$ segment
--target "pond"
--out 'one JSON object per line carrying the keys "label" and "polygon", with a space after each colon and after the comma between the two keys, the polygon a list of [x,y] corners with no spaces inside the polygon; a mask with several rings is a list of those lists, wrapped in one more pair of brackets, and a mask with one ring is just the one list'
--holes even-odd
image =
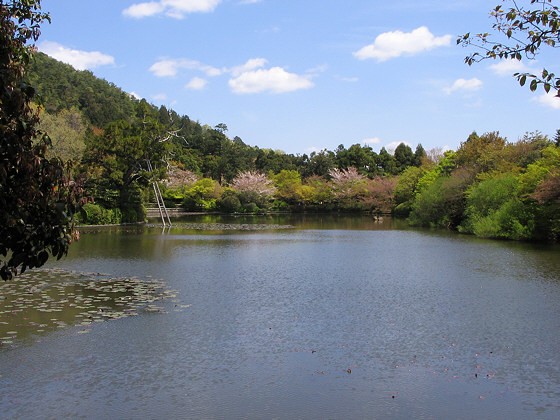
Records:
{"label": "pond", "polygon": [[530,418],[549,419],[560,418],[560,246],[484,240],[440,231],[411,229],[391,218],[316,216],[223,217],[211,216],[185,218],[166,230],[157,225],[84,230],[65,258],[14,282],[0,285],[0,418],[178,418],[231,419],[454,418]]}

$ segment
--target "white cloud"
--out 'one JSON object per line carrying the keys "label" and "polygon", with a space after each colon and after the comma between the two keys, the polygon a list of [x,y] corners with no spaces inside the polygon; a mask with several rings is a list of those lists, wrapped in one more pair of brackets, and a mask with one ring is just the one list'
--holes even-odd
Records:
{"label": "white cloud", "polygon": [[362,144],[366,146],[368,145],[379,144],[381,140],[377,137],[373,137],[375,138],[369,138],[362,140]]}
{"label": "white cloud", "polygon": [[97,51],[89,52],[77,50],[65,47],[62,45],[55,42],[45,41],[38,45],[39,50],[48,55],[58,60],[71,65],[78,70],[92,69],[104,65],[114,65],[115,63],[114,57],[102,53]]}
{"label": "white cloud", "polygon": [[358,77],[343,77],[340,79],[346,82],[352,82],[352,83],[360,81]]}
{"label": "white cloud", "polygon": [[143,98],[140,95],[133,91],[129,93],[131,97],[132,97],[138,100],[140,100]]}
{"label": "white cloud", "polygon": [[491,69],[497,74],[501,76],[509,76],[517,72],[526,72],[530,69],[521,61],[514,59],[508,59],[506,60],[502,60],[494,64],[490,65],[490,69]]}
{"label": "white cloud", "polygon": [[467,79],[460,78],[455,81],[451,87],[446,88],[442,89],[448,94],[452,94],[451,93],[458,90],[463,91],[474,91],[478,90],[483,86],[483,82],[477,78]]}
{"label": "white cloud", "polygon": [[158,101],[162,101],[162,102],[167,100],[167,95],[163,93],[158,94],[152,95],[152,97],[153,99]]}
{"label": "white cloud", "polygon": [[229,70],[234,77],[238,76],[245,72],[251,71],[256,69],[264,67],[267,62],[267,60],[263,58],[252,58],[254,59],[249,59],[246,63],[240,66],[236,66]]}
{"label": "white cloud", "polygon": [[328,70],[328,64],[325,64],[306,70],[306,73],[322,73]]}
{"label": "white cloud", "polygon": [[[311,80],[315,75],[300,75],[288,72],[282,67],[263,68],[267,65],[267,60],[263,58],[253,58],[241,65],[228,68],[219,69],[196,61],[183,58],[175,59],[163,58],[151,66],[149,70],[157,77],[172,77],[177,76],[180,70],[193,70],[205,73],[206,77],[213,77],[227,73],[231,75],[229,85],[234,93],[242,94],[267,92],[272,93],[283,93],[303,89],[311,88],[315,85]],[[207,81],[199,77],[193,77],[185,87],[189,89],[201,90],[206,86]]]}
{"label": "white cloud", "polygon": [[147,2],[143,3],[134,4],[127,9],[123,10],[123,15],[134,18],[141,18],[151,16],[163,12],[165,9],[163,5],[159,2]]}
{"label": "white cloud", "polygon": [[218,76],[223,72],[222,70],[206,65],[194,60],[182,59],[163,59],[153,64],[149,69],[156,77],[175,77],[180,69],[195,70],[203,71],[208,77]]}
{"label": "white cloud", "polygon": [[212,12],[220,4],[222,0],[161,0],[159,1],[144,2],[134,4],[122,11],[123,15],[133,18],[142,18],[159,14],[164,13],[166,16],[178,19],[184,18],[187,14],[199,12]]}
{"label": "white cloud", "polygon": [[190,90],[201,90],[205,88],[208,82],[207,80],[197,77],[193,77],[185,87]]}
{"label": "white cloud", "polygon": [[279,67],[273,67],[269,69],[260,69],[253,71],[247,71],[234,78],[229,80],[229,84],[233,92],[237,94],[246,94],[267,92],[276,94],[311,88],[315,85],[310,81],[308,77],[290,73]]}
{"label": "white cloud", "polygon": [[541,105],[555,109],[560,109],[560,97],[556,97],[556,91],[551,90],[549,93],[545,93],[532,100],[534,100],[540,103]]}
{"label": "white cloud", "polygon": [[399,57],[404,54],[412,55],[438,47],[443,46],[449,46],[451,41],[452,35],[446,35],[439,37],[435,37],[426,26],[422,26],[408,33],[397,31],[383,33],[377,36],[373,44],[368,45],[353,53],[356,58],[362,60],[374,58],[380,61],[385,61],[391,58]]}
{"label": "white cloud", "polygon": [[385,145],[386,150],[391,154],[394,154],[395,151],[398,146],[402,143],[410,147],[412,147],[413,146],[409,143],[404,141],[395,141]]}

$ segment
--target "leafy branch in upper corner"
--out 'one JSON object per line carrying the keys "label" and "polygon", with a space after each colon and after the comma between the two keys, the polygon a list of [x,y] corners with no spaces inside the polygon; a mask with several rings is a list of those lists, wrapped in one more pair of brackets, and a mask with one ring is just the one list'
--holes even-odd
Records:
{"label": "leafy branch in upper corner", "polygon": [[[506,36],[507,40],[503,42],[491,40],[491,33],[481,33],[472,36],[468,33],[459,37],[456,43],[465,46],[473,46],[483,51],[473,53],[465,58],[465,62],[469,65],[487,59],[508,59],[520,61],[524,58],[534,60],[543,47],[559,48],[560,44],[560,10],[553,0],[530,0],[530,5],[518,5],[525,0],[504,0],[504,3],[510,3],[510,7],[506,8],[498,4],[489,14],[496,20],[492,27],[496,32]],[[535,92],[540,84],[547,93],[553,88],[560,97],[560,77],[544,68],[539,75],[518,72],[514,75],[522,87],[529,81],[529,89]]]}

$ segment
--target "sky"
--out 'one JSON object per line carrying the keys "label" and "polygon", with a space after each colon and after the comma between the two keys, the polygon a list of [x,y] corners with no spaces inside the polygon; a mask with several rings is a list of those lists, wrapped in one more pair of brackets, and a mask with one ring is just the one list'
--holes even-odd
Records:
{"label": "sky", "polygon": [[456,149],[474,131],[480,134],[497,130],[510,141],[516,141],[527,133],[539,131],[553,138],[560,125],[560,99],[520,87],[512,75],[517,71],[538,71],[547,66],[552,72],[559,62],[554,50],[543,50],[536,60],[519,62],[486,61],[468,66],[463,59],[475,49],[456,45],[457,37],[466,33],[490,32],[493,21],[488,13],[502,0],[147,0],[42,0],[42,10],[50,13],[52,22],[43,24],[37,47],[43,52],[80,70],[86,69],[135,96],[158,106],[163,105],[202,124],[227,124],[229,138],[238,136],[248,145],[300,154],[356,144],[368,145],[378,152],[383,146],[392,151],[401,141],[415,148],[420,142],[427,151],[433,148]]}

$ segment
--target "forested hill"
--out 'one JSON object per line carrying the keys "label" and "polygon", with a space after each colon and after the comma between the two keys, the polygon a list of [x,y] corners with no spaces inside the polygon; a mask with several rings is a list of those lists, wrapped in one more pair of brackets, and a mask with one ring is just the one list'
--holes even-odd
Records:
{"label": "forested hill", "polygon": [[[247,146],[238,136],[231,140],[226,136],[227,126],[223,123],[213,128],[207,125],[202,125],[163,107],[158,108],[143,101],[139,101],[112,83],[96,77],[89,71],[79,71],[38,51],[32,61],[28,78],[31,85],[38,91],[46,114],[41,119],[47,122],[47,128],[58,129],[62,122],[60,118],[48,125],[54,116],[73,112],[72,119],[80,118],[98,134],[110,124],[120,120],[131,122],[140,114],[148,111],[161,125],[168,125],[171,117],[178,135],[174,141],[172,159],[183,168],[196,174],[216,180],[229,182],[240,172],[249,170],[278,173],[283,170],[297,170],[303,178],[315,175],[324,176],[334,168],[344,169],[355,168],[363,175],[371,178],[378,175],[396,175],[410,165],[419,166],[425,152],[419,145],[414,153],[408,145],[402,144],[392,154],[383,149],[377,154],[371,147],[355,144],[347,148],[341,144],[335,151],[326,150],[300,155],[286,154],[280,151]],[[342,143],[349,139],[340,139]]]}
{"label": "forested hill", "polygon": [[97,127],[103,127],[110,122],[121,119],[126,119],[133,115],[136,100],[112,83],[96,77],[89,71],[77,71],[71,66],[58,61],[40,52],[34,54],[29,73],[29,82],[39,93],[47,112],[52,113],[59,112],[64,109],[70,109],[75,108],[81,111],[88,122]]}

